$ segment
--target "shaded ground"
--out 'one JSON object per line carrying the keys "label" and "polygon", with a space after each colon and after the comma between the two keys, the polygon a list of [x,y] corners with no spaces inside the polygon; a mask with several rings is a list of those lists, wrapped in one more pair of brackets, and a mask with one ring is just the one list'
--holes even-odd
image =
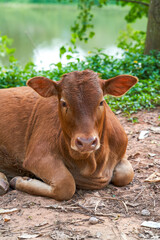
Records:
{"label": "shaded ground", "polygon": [[[128,159],[130,160],[134,168],[135,173],[135,177],[132,183],[125,187],[120,188],[110,185],[104,189],[99,191],[86,191],[78,190],[74,196],[70,201],[62,202],[58,202],[54,200],[40,197],[31,196],[27,194],[19,192],[15,190],[9,192],[0,199],[0,208],[10,209],[17,208],[14,213],[5,215],[0,213],[0,239],[7,240],[23,239],[22,236],[25,233],[32,235],[32,239],[45,240],[56,239],[54,240],[65,239],[85,240],[90,239],[111,240],[160,239],[160,229],[147,228],[140,225],[144,221],[151,221],[160,222],[160,183],[148,183],[143,181],[154,172],[160,172],[160,121],[157,119],[160,114],[160,108],[149,112],[143,111],[133,115],[138,118],[138,123],[129,122],[126,117],[118,116],[128,135],[129,141],[127,152]],[[149,131],[149,136],[142,140],[138,140],[139,133],[143,130]],[[99,222],[95,224],[91,224],[89,220],[91,216],[96,216],[94,220]],[[149,211],[147,216],[141,214],[144,209]]]}

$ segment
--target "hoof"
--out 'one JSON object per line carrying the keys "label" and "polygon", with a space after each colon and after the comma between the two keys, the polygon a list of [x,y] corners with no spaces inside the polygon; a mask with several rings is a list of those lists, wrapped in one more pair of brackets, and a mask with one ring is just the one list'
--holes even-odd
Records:
{"label": "hoof", "polygon": [[0,180],[0,196],[5,194],[8,190],[9,188],[9,184],[7,180],[1,179]]}
{"label": "hoof", "polygon": [[20,184],[20,182],[25,181],[29,181],[32,179],[28,177],[22,177],[18,176],[13,178],[12,178],[10,182],[10,186],[12,189],[16,189],[17,180]]}
{"label": "hoof", "polygon": [[10,187],[14,189],[16,189],[16,183],[19,177],[15,177],[11,179],[10,183]]}

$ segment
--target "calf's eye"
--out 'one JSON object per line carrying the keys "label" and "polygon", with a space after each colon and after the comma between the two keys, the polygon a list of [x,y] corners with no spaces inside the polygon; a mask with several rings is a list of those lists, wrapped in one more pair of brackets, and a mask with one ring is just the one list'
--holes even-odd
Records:
{"label": "calf's eye", "polygon": [[99,106],[103,106],[104,100],[100,102]]}
{"label": "calf's eye", "polygon": [[67,107],[67,103],[65,101],[61,101],[61,105],[64,109],[65,108]]}

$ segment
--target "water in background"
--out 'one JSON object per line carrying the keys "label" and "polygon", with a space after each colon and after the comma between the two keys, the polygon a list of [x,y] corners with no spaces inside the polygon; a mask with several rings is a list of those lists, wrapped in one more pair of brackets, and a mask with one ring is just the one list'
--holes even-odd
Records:
{"label": "water in background", "polygon": [[[29,61],[33,61],[39,68],[47,69],[51,63],[56,63],[60,61],[59,52],[59,48],[69,42],[70,38],[70,28],[77,14],[76,6],[70,5],[43,5],[39,4],[35,5],[26,4],[16,5],[0,4],[0,31],[2,35],[7,35],[8,37],[13,39],[13,47],[16,48],[15,56],[23,66]],[[100,9],[95,7],[94,12],[94,30],[96,34],[94,38],[90,40],[88,44],[86,44],[79,42],[78,47],[79,53],[79,57],[83,58],[87,53],[95,48],[103,48],[105,53],[112,55],[116,55],[117,50],[120,54],[121,52],[116,46],[116,40],[120,30],[124,30],[126,27],[126,22],[124,18],[128,11],[128,8],[124,8],[112,5]],[[147,19],[144,18],[138,21],[132,25],[136,30],[146,30]],[[6,60],[0,58],[1,64],[6,64]],[[62,60],[64,64],[67,60],[63,58]]]}

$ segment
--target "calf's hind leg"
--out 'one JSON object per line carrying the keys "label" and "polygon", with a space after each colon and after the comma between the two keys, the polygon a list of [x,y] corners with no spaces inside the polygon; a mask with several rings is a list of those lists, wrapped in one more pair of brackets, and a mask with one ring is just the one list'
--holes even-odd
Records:
{"label": "calf's hind leg", "polygon": [[124,159],[122,159],[116,166],[113,172],[113,177],[112,175],[111,183],[112,183],[116,186],[124,186],[128,184],[132,181],[134,176],[134,172],[131,164],[128,160]]}
{"label": "calf's hind leg", "polygon": [[6,193],[7,192],[9,188],[9,184],[7,178],[4,174],[0,172],[0,196]]}

